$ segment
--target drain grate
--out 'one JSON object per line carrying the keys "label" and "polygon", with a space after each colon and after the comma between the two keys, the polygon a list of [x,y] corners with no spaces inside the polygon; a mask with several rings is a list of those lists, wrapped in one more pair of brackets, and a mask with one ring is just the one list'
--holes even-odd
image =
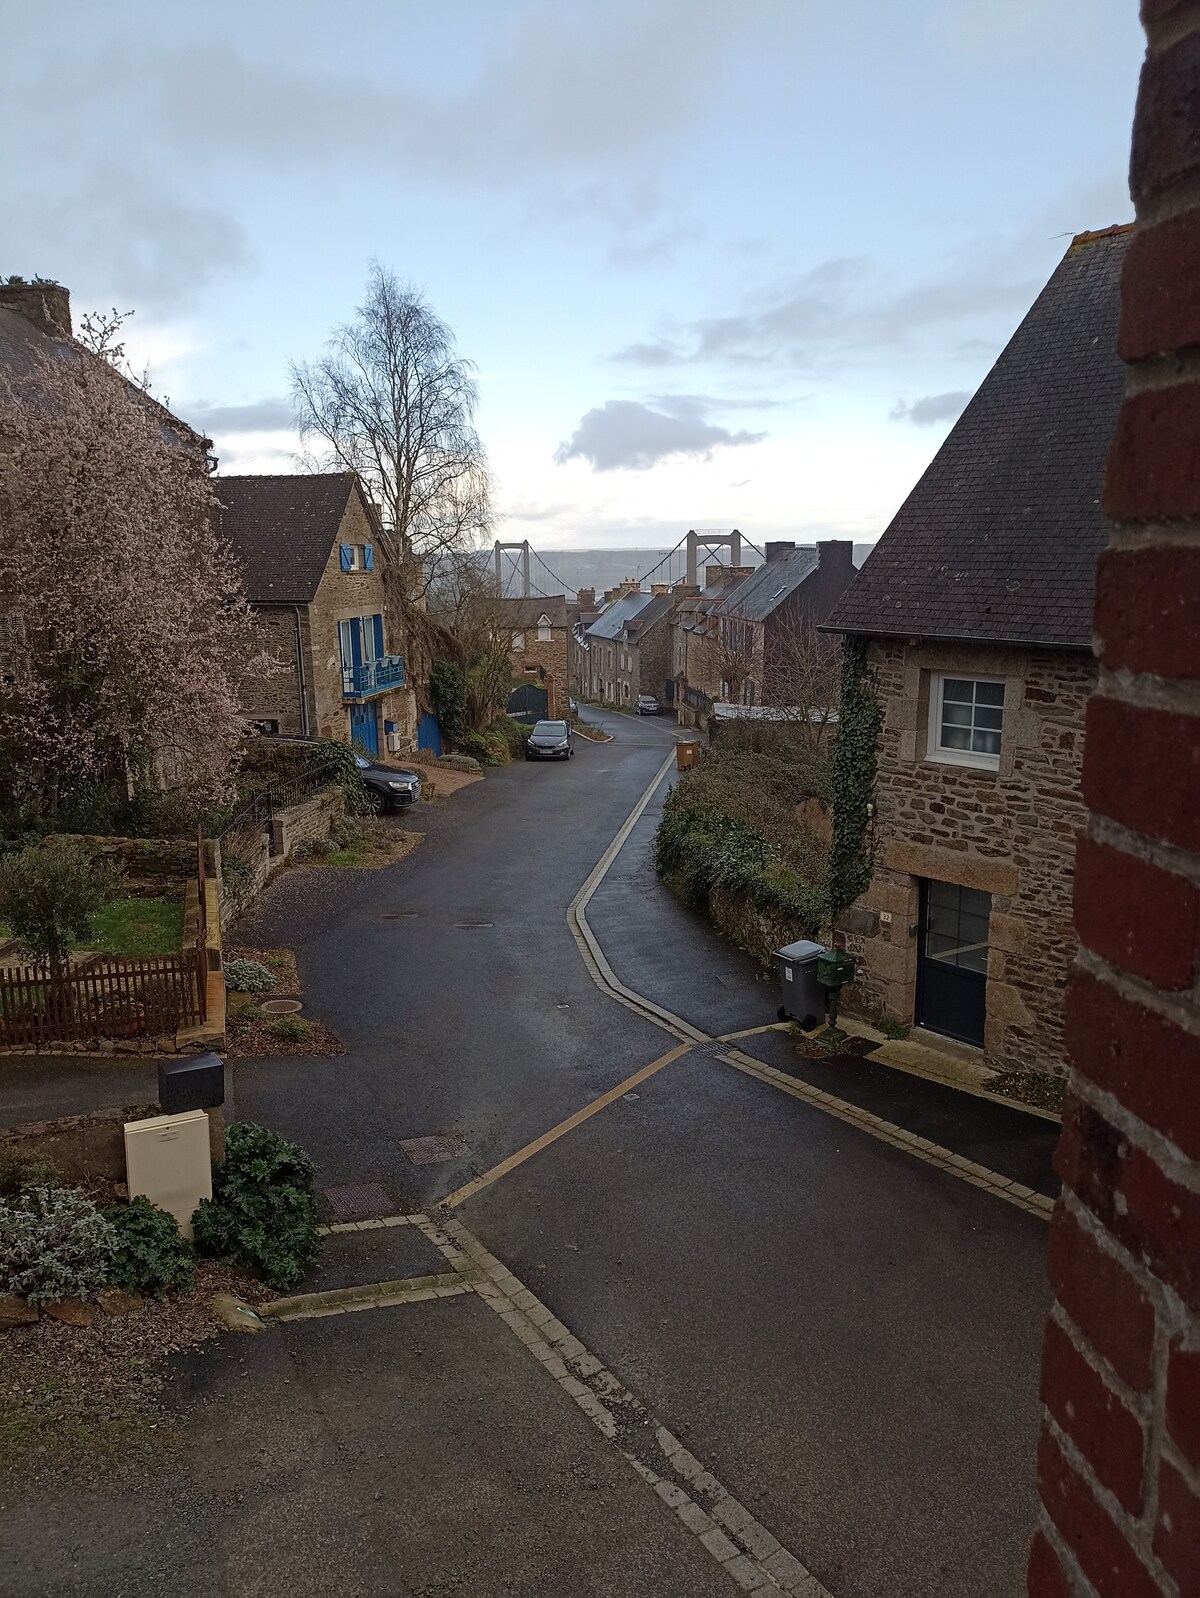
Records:
{"label": "drain grate", "polygon": [[494,922],[485,920],[466,920],[457,922],[452,924],[455,929],[483,929],[493,927]]}
{"label": "drain grate", "polygon": [[438,1135],[412,1138],[400,1141],[400,1147],[413,1164],[422,1165],[460,1159],[470,1156],[472,1151],[468,1145],[459,1138]]}
{"label": "drain grate", "polygon": [[417,918],[420,914],[415,910],[392,910],[382,912],[382,919],[392,920]]}
{"label": "drain grate", "polygon": [[295,1013],[301,1011],[303,1007],[301,1000],[287,998],[280,998],[263,1001],[259,1006],[262,1013],[270,1015],[282,1015]]}
{"label": "drain grate", "polygon": [[382,1184],[372,1183],[328,1187],[321,1191],[333,1217],[339,1220],[361,1219],[391,1213],[392,1201]]}

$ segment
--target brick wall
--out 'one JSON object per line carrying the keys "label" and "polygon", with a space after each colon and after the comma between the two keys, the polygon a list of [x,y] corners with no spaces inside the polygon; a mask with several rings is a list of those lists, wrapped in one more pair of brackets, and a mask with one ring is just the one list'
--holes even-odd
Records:
{"label": "brick wall", "polygon": [[1197,933],[1200,923],[1200,295],[1200,2],[1143,0],[1149,43],[1135,118],[1131,178],[1139,225],[1125,268],[1120,350],[1129,367],[1127,393],[1109,459],[1105,506],[1114,523],[1110,547],[1100,561],[1096,616],[1102,674],[1089,708],[1083,791],[1091,813],[1077,868],[1076,922],[1083,949],[1067,995],[1068,1039],[1073,1069],[1058,1165],[1065,1185],[1050,1231],[1050,1278],[1057,1299],[1047,1328],[1042,1379],[1045,1410],[1037,1473],[1043,1508],[1030,1556],[1029,1591],[1033,1598],[1149,1598],[1200,1593],[1200,990],[1197,983]]}
{"label": "brick wall", "polygon": [[[1066,1073],[1062,1011],[1067,975],[1078,946],[1070,912],[1075,843],[1086,821],[1080,782],[1085,708],[1098,671],[1092,656],[1072,651],[1030,651],[979,645],[939,646],[873,641],[868,648],[883,712],[874,818],[878,866],[869,891],[847,919],[847,947],[862,960],[851,1001],[869,1014],[881,1010],[906,1023],[914,1019],[917,941],[908,929],[918,921],[918,883],[922,877],[979,889],[992,895],[984,1046],[989,1062],[1000,1068]],[[1005,680],[1005,710],[999,771],[988,771],[928,761],[929,682],[936,671]]]}

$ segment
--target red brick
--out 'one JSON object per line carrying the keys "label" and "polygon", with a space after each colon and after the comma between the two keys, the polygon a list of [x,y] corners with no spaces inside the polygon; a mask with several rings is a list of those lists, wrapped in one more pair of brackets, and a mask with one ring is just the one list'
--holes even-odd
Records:
{"label": "red brick", "polygon": [[1104,498],[1105,513],[1115,520],[1164,520],[1200,516],[1200,452],[1193,446],[1200,433],[1200,384],[1186,381],[1167,388],[1146,390],[1127,398],[1121,408],[1108,458]]}
{"label": "red brick", "polygon": [[1051,1319],[1047,1324],[1042,1363],[1041,1394],[1047,1409],[1089,1462],[1099,1482],[1113,1492],[1121,1504],[1136,1515],[1142,1509],[1145,1438],[1142,1423],[1129,1407],[1116,1395],[1059,1324]]}
{"label": "red brick", "polygon": [[1081,970],[1073,973],[1067,992],[1065,1040],[1070,1057],[1084,1076],[1116,1097],[1138,1117],[1168,1137],[1187,1157],[1200,1159],[1200,1037],[1183,1030]]}
{"label": "red brick", "polygon": [[1134,234],[1122,274],[1122,307],[1118,339],[1118,354],[1127,362],[1200,344],[1200,212],[1194,211]]}
{"label": "red brick", "polygon": [[1089,1486],[1073,1471],[1050,1432],[1044,1427],[1038,1451],[1038,1485],[1042,1500],[1051,1518],[1100,1598],[1162,1598],[1162,1590],[1145,1568],[1114,1521],[1094,1497]]}
{"label": "red brick", "polygon": [[[1132,706],[1121,701],[1094,695],[1088,704],[1083,782],[1084,799],[1090,809],[1150,836],[1193,850],[1200,849],[1200,718]],[[1194,454],[1200,463],[1200,448]]]}
{"label": "red brick", "polygon": [[1182,1474],[1167,1460],[1160,1467],[1158,1482],[1159,1515],[1154,1538],[1154,1549],[1162,1563],[1175,1580],[1182,1595],[1200,1595],[1200,1500],[1192,1491]]}
{"label": "red brick", "polygon": [[1189,880],[1085,837],[1078,844],[1074,888],[1075,923],[1082,942],[1111,963],[1163,989],[1180,989],[1192,986],[1200,911],[1200,895]]}
{"label": "red brick", "polygon": [[[1100,659],[1106,667],[1175,678],[1200,679],[1200,542],[1194,547],[1170,546],[1134,551],[1105,550],[1100,556],[1097,571],[1095,630],[1100,640]],[[1200,264],[1197,265],[1197,284],[1200,289]]]}
{"label": "red brick", "polygon": [[1143,1392],[1150,1384],[1155,1330],[1154,1307],[1124,1266],[1099,1246],[1061,1205],[1055,1213],[1049,1239],[1048,1276],[1058,1302],[1127,1386]]}
{"label": "red brick", "polygon": [[1170,1349],[1166,1393],[1166,1421],[1168,1430],[1176,1445],[1187,1458],[1200,1466],[1200,1350],[1187,1350],[1176,1344]]}
{"label": "red brick", "polygon": [[1170,48],[1148,58],[1142,71],[1134,122],[1130,167],[1130,191],[1139,205],[1200,166],[1200,35],[1191,34]]}
{"label": "red brick", "polygon": [[1030,1549],[1027,1577],[1027,1591],[1030,1598],[1073,1598],[1073,1589],[1062,1569],[1057,1554],[1042,1532],[1035,1533]]}
{"label": "red brick", "polygon": [[1088,1106],[1069,1095],[1064,1108],[1063,1134],[1054,1158],[1057,1171],[1108,1231],[1155,1275],[1174,1288],[1192,1310],[1200,1313],[1200,1197],[1172,1181],[1143,1150],[1137,1147]]}

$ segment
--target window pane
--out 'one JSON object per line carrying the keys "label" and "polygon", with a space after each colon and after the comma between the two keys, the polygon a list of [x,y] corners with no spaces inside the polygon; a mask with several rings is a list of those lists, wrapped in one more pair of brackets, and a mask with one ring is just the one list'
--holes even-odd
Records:
{"label": "window pane", "polygon": [[943,726],[970,726],[972,717],[972,709],[969,705],[953,703],[946,703],[943,708]]}
{"label": "window pane", "polygon": [[957,962],[960,967],[985,975],[987,970],[987,948],[985,947],[974,949],[963,949],[959,954]]}
{"label": "window pane", "polygon": [[993,729],[998,731],[1002,728],[1003,712],[1001,707],[981,706],[975,708],[975,725],[982,728]]}
{"label": "window pane", "polygon": [[943,702],[955,701],[970,704],[974,702],[974,684],[969,680],[945,678],[943,682]]}
{"label": "window pane", "polygon": [[1000,732],[986,731],[975,731],[972,737],[971,748],[973,752],[990,755],[999,755],[1001,743]]}
{"label": "window pane", "polygon": [[963,887],[960,891],[960,902],[962,910],[968,914],[980,916],[986,920],[990,916],[991,904],[991,895],[986,891]]}
{"label": "window pane", "polygon": [[926,953],[929,958],[936,959],[946,959],[952,956],[952,952],[956,946],[956,940],[950,937],[930,931],[927,935],[926,944]]}
{"label": "window pane", "polygon": [[948,749],[959,750],[968,750],[970,746],[971,735],[968,727],[954,727],[943,724],[941,746]]}
{"label": "window pane", "polygon": [[987,706],[1002,707],[1004,702],[1004,683],[994,683],[980,682],[975,684],[976,693],[975,697],[978,704]]}

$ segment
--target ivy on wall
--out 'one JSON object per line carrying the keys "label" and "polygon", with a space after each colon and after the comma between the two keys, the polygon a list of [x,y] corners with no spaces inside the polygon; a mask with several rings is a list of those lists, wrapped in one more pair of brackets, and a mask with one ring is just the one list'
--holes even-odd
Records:
{"label": "ivy on wall", "polygon": [[876,747],[882,716],[873,675],[868,665],[866,639],[851,636],[844,639],[838,728],[831,763],[832,833],[829,866],[831,912],[834,917],[868,889],[872,872],[870,825],[877,768]]}

